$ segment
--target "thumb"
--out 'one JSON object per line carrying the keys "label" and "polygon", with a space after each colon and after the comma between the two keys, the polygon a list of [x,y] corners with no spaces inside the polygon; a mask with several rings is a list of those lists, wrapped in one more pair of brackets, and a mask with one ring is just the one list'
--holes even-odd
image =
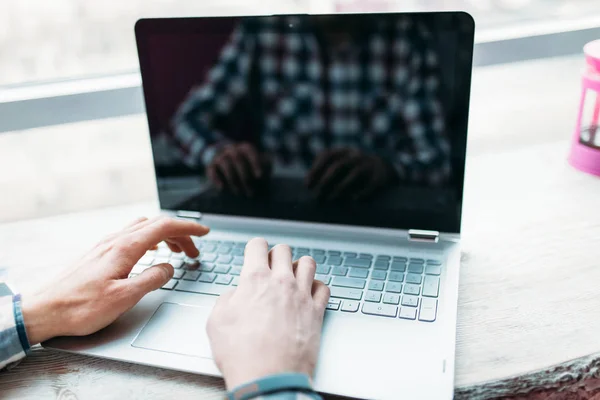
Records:
{"label": "thumb", "polygon": [[167,263],[155,265],[145,270],[140,274],[131,278],[126,280],[131,286],[131,292],[136,293],[138,298],[142,298],[146,294],[160,288],[165,284],[173,277],[174,271],[173,266]]}

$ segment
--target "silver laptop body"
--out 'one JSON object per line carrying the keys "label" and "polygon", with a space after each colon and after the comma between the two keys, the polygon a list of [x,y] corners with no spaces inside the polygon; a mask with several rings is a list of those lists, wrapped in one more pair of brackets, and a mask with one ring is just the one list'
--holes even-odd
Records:
{"label": "silver laptop body", "polygon": [[[137,273],[161,258],[173,261],[178,276],[164,289],[149,293],[140,303],[107,328],[89,337],[60,337],[44,343],[45,347],[110,359],[219,377],[205,333],[205,322],[220,292],[233,288],[237,281],[244,242],[255,236],[265,237],[270,244],[285,243],[293,247],[294,255],[313,254],[319,265],[317,278],[329,283],[333,294],[325,316],[320,354],[314,381],[316,391],[368,399],[450,399],[453,393],[458,284],[460,260],[460,226],[474,22],[464,13],[433,13],[429,14],[386,14],[169,19],[141,20],[136,30],[162,213],[195,220],[212,227],[208,237],[195,239],[201,251],[200,266],[186,270],[188,259],[173,255],[165,248],[149,253],[133,272]],[[297,181],[293,166],[273,167],[277,187],[258,195],[259,201],[216,191],[196,167],[180,159],[168,138],[176,115],[193,93],[173,94],[172,106],[159,105],[157,99],[167,95],[166,87],[191,87],[176,77],[192,73],[182,67],[177,75],[169,75],[160,68],[174,69],[179,61],[175,52],[180,51],[189,71],[203,63],[218,66],[243,23],[255,28],[243,31],[261,38],[260,23],[271,26],[280,19],[294,24],[338,31],[340,26],[384,22],[386,35],[393,35],[388,45],[394,48],[395,26],[405,32],[400,39],[414,42],[414,53],[423,45],[404,25],[413,24],[434,44],[428,51],[437,51],[440,86],[438,98],[442,105],[447,104],[445,125],[448,132],[447,176],[440,182],[401,180],[388,194],[377,192],[356,203],[319,201]],[[212,58],[196,60],[186,52],[194,48],[194,40],[207,40],[207,31],[228,32]],[[211,67],[198,72],[199,87],[210,80]],[[172,65],[157,66],[153,52],[169,59]],[[278,188],[299,192],[296,196],[277,192]],[[263,195],[270,207],[258,204]],[[174,40],[182,46],[178,50],[169,40]],[[391,63],[392,71],[399,71],[398,65]],[[266,101],[260,95],[252,103]],[[337,115],[334,106],[327,115]],[[268,44],[261,49],[264,59]],[[162,112],[167,124],[159,120]]]}

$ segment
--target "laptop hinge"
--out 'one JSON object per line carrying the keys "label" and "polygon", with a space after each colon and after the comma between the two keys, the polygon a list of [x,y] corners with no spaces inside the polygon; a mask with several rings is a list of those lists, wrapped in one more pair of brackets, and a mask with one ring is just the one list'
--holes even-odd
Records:
{"label": "laptop hinge", "polygon": [[198,220],[202,218],[202,213],[195,211],[178,210],[177,212],[176,210],[176,216],[182,218],[196,219]]}
{"label": "laptop hinge", "polygon": [[434,243],[437,243],[439,239],[439,231],[417,230],[408,230],[408,237],[409,241]]}

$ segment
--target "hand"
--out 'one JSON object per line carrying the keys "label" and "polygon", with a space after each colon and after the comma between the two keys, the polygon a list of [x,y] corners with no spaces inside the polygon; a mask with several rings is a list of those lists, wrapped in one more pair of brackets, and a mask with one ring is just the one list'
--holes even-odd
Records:
{"label": "hand", "polygon": [[239,285],[235,290],[226,293],[219,298],[207,323],[207,329],[215,362],[223,374],[228,390],[267,375],[286,372],[299,372],[312,377],[317,359],[324,313],[329,297],[329,288],[321,282],[314,280],[316,266],[313,258],[305,256],[293,264],[290,248],[285,245],[277,245],[269,253],[267,242],[259,237],[248,242]]}
{"label": "hand", "polygon": [[315,191],[318,197],[333,200],[346,196],[356,199],[361,199],[370,195],[390,182],[394,178],[390,167],[380,158],[374,155],[365,154],[355,149],[337,149],[323,152],[317,158],[307,176],[306,182],[309,188]]}
{"label": "hand", "polygon": [[219,190],[228,189],[236,195],[240,194],[250,197],[254,195],[256,185],[261,178],[265,175],[266,165],[266,160],[262,160],[254,146],[248,143],[235,143],[224,147],[215,157],[207,170],[207,176],[216,186]]}
{"label": "hand", "polygon": [[172,219],[164,217],[158,217],[153,219],[141,218],[117,233],[109,235],[53,283],[39,293],[22,296],[22,311],[27,334],[32,345],[49,339],[56,336],[80,336],[93,333],[107,326],[132,307],[146,294],[163,286],[173,275],[173,267],[169,264],[161,264],[150,267],[138,276],[127,279],[132,268],[148,249],[154,248],[160,241],[165,241],[171,250],[177,252],[183,251],[190,257],[196,257],[199,253],[189,236],[203,236],[210,230],[206,227],[192,222]]}

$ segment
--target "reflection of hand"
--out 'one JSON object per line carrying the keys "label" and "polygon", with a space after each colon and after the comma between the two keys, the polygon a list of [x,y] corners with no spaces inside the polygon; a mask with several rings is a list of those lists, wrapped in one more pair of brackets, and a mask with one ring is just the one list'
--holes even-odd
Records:
{"label": "reflection of hand", "polygon": [[319,197],[334,200],[346,195],[355,199],[360,199],[366,197],[384,186],[392,180],[392,174],[390,168],[382,159],[374,155],[365,154],[355,149],[337,149],[323,152],[317,158],[308,174],[306,181],[309,188],[313,190]]}
{"label": "reflection of hand", "polygon": [[330,293],[326,285],[314,279],[316,266],[313,259],[305,256],[293,264],[290,248],[285,245],[276,245],[269,253],[267,243],[264,239],[256,238],[248,242],[239,285],[236,289],[221,296],[215,306],[207,324],[207,330],[215,362],[223,374],[227,386],[230,390],[242,384],[268,375],[289,372],[303,373],[312,377],[317,359],[324,313]]}
{"label": "reflection of hand", "polygon": [[248,143],[235,143],[226,146],[217,154],[208,168],[207,173],[208,178],[214,183],[219,190],[227,189],[237,195],[253,196],[256,184],[263,175],[264,169],[257,151],[254,146]]}
{"label": "reflection of hand", "polygon": [[145,218],[139,219],[121,231],[107,237],[88,253],[59,279],[51,285],[36,294],[24,294],[22,298],[22,309],[27,335],[32,345],[56,336],[87,335],[107,326],[132,307],[148,292],[158,289],[172,278],[174,271],[170,264],[161,264],[150,267],[137,276],[127,279],[134,265],[146,252],[164,240],[171,250],[177,252],[183,251],[190,257],[198,257],[198,251],[189,236],[203,236],[210,230],[206,227],[195,223],[162,217],[149,220]]}

